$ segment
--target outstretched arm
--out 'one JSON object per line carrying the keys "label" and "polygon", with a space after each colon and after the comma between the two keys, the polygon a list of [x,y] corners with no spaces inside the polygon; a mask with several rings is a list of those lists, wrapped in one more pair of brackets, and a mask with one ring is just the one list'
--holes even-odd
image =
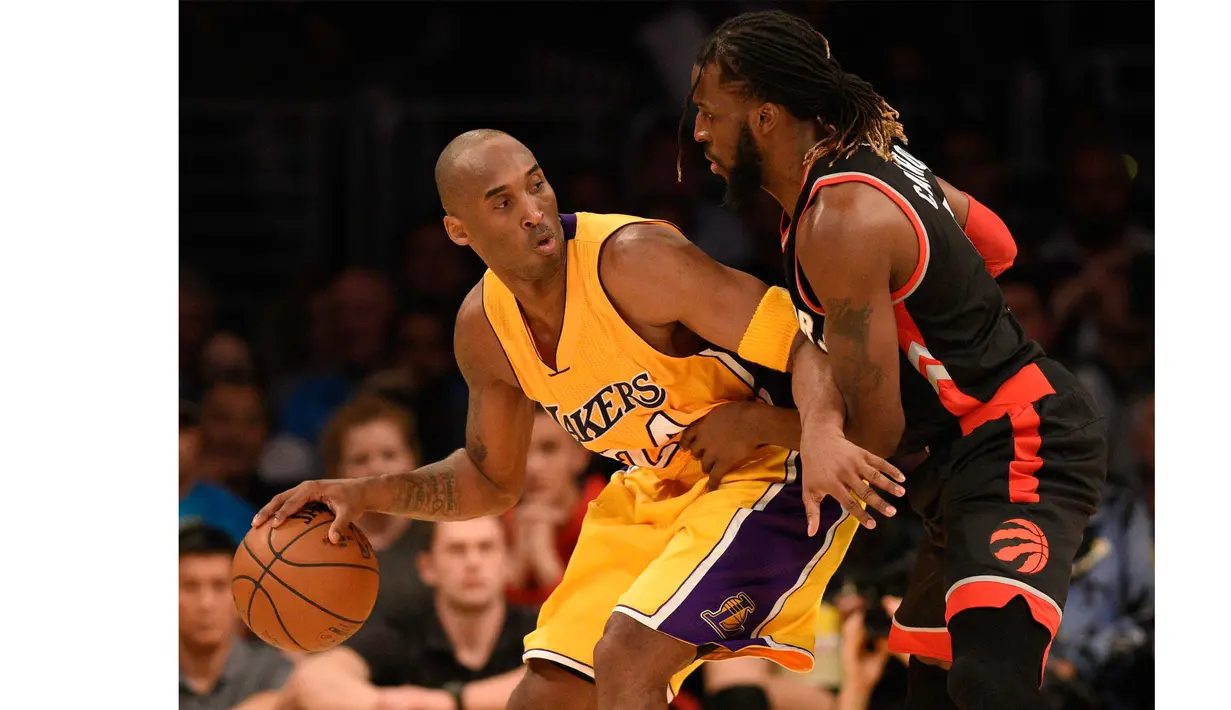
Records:
{"label": "outstretched arm", "polygon": [[[819,442],[814,452],[833,475],[860,487],[867,481],[898,496],[901,489],[881,471],[901,480],[900,472],[884,460],[850,444],[843,435],[843,422],[847,406],[829,370],[826,356],[800,335],[789,295],[781,289],[771,289],[752,276],[717,263],[675,230],[659,224],[638,224],[627,227],[608,239],[600,265],[600,278],[614,304],[625,318],[657,327],[679,323],[711,343],[783,372],[807,362],[809,385],[795,388],[798,406],[809,413],[800,425],[796,412],[730,405],[717,408],[683,432],[681,443],[699,459],[711,477],[711,484],[747,453],[731,446],[736,437],[755,446],[772,443],[800,450],[803,434]],[[816,530],[819,498],[806,498],[811,530]],[[893,508],[874,495],[863,498],[886,515],[893,515]],[[861,509],[853,513],[870,525],[871,518]],[[758,426],[748,425],[748,414],[757,416]]]}
{"label": "outstretched arm", "polygon": [[[719,264],[670,226],[654,223],[628,225],[606,242],[599,269],[603,285],[622,316],[653,326],[682,325],[705,340],[752,361],[782,371],[791,371],[802,352],[815,351],[809,363],[815,382],[800,392],[817,415],[816,425],[824,424],[840,436],[846,407],[821,354],[799,331],[790,296],[781,288],[772,289],[752,275]],[[769,414],[767,407],[759,412],[768,418],[769,427],[759,427],[764,442],[799,449],[799,427],[790,414]]]}
{"label": "outstretched arm", "polygon": [[470,292],[458,313],[455,335],[456,358],[470,390],[465,449],[460,449],[440,461],[409,472],[349,480],[309,481],[277,496],[253,518],[256,527],[272,516],[277,526],[310,501],[324,501],[338,517],[330,531],[331,540],[363,512],[374,511],[426,520],[461,520],[504,512],[516,503],[521,493],[534,409],[520,388],[483,310],[481,283]]}

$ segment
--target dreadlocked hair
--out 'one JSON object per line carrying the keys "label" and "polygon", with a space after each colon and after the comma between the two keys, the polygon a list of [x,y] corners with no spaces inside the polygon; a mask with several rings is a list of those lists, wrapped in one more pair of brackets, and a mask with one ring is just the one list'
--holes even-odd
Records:
{"label": "dreadlocked hair", "polygon": [[[865,142],[880,157],[890,161],[893,138],[907,143],[903,128],[897,119],[899,114],[865,80],[844,71],[831,55],[828,40],[805,21],[781,11],[747,13],[731,18],[718,27],[700,49],[695,65],[702,67],[711,62],[719,69],[721,81],[740,84],[748,96],[783,106],[799,119],[814,119],[829,131],[804,157],[805,171],[821,156],[830,156],[830,166],[839,158],[851,156]],[[688,103],[694,94],[700,78],[700,73],[690,89],[679,134],[683,136]]]}

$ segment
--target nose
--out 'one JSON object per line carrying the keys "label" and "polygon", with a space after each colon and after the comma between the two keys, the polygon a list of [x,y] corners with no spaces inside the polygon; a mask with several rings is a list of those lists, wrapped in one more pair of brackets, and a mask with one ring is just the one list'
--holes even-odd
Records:
{"label": "nose", "polygon": [[698,112],[694,122],[694,127],[693,136],[695,141],[699,143],[707,143],[710,139],[708,128],[703,125],[703,118],[700,112]]}
{"label": "nose", "polygon": [[545,214],[543,210],[534,207],[523,219],[523,228],[530,230],[535,229],[543,221]]}

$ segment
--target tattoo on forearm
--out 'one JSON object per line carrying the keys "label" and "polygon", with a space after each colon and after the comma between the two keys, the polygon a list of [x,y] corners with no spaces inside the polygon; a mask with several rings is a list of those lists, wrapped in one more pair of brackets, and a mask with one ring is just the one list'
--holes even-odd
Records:
{"label": "tattoo on forearm", "polygon": [[398,478],[398,488],[394,501],[397,509],[391,512],[433,519],[453,515],[458,512],[460,504],[457,492],[456,477],[453,471],[448,469],[428,472],[424,470]]}
{"label": "tattoo on forearm", "polygon": [[855,393],[867,393],[879,387],[884,377],[883,371],[868,355],[868,343],[872,309],[871,305],[853,305],[850,299],[843,298],[826,302],[826,339],[835,338],[844,338],[851,344],[850,352],[839,356],[836,363],[850,378],[849,383]]}

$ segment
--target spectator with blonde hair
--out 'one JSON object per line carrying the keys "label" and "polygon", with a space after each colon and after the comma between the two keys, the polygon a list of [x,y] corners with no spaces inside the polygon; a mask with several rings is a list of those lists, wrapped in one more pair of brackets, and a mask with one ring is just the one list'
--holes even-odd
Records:
{"label": "spectator with blonde hair", "polygon": [[[420,465],[416,418],[411,412],[377,395],[361,394],[339,409],[326,425],[322,434],[321,451],[326,478],[353,478],[411,471]],[[425,549],[429,523],[369,511],[356,522],[367,536],[376,551],[382,574],[380,590],[373,614],[401,618],[429,603],[430,594],[418,575],[415,562],[417,554]]]}

